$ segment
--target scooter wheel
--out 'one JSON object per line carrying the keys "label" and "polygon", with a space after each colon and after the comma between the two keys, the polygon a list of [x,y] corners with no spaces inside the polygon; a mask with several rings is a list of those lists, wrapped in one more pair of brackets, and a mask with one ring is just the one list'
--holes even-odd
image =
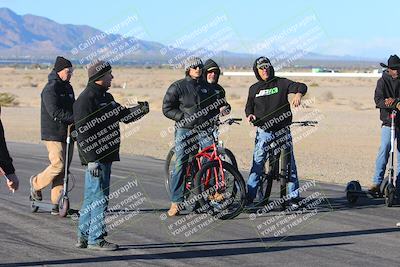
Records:
{"label": "scooter wheel", "polygon": [[68,213],[69,207],[69,199],[66,197],[62,197],[64,198],[61,198],[59,205],[59,216],[62,217],[66,217]]}
{"label": "scooter wheel", "polygon": [[347,201],[351,204],[355,204],[357,202],[358,198],[359,197],[354,195],[350,192],[347,192],[346,195]]}
{"label": "scooter wheel", "polygon": [[395,188],[392,184],[388,184],[385,191],[385,202],[387,207],[392,207],[394,202]]}
{"label": "scooter wheel", "polygon": [[359,182],[357,181],[352,181],[348,183],[346,187],[346,196],[347,200],[350,204],[354,204],[357,202],[358,198],[358,196],[354,194],[361,191],[361,186]]}
{"label": "scooter wheel", "polygon": [[34,204],[33,202],[31,205],[31,211],[32,213],[36,213],[38,211],[39,207]]}

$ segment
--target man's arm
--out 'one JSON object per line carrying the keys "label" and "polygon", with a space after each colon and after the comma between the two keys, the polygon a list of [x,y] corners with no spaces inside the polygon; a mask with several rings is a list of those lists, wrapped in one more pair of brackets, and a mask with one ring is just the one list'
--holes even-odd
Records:
{"label": "man's arm", "polygon": [[375,88],[374,100],[377,108],[386,109],[394,109],[399,101],[399,99],[389,98],[391,97],[385,97],[383,92],[384,84],[383,80],[381,79],[379,79],[377,83],[376,90]]}
{"label": "man's arm", "polygon": [[176,84],[177,83],[173,83],[168,89],[164,97],[162,109],[163,113],[166,117],[175,121],[179,121],[184,118],[184,114],[179,108],[179,101],[178,88]]}
{"label": "man's arm", "polygon": [[4,171],[6,175],[8,175],[14,173],[15,173],[15,169],[12,163],[12,159],[9,154],[6,143],[4,133],[4,129],[0,118],[0,166]]}

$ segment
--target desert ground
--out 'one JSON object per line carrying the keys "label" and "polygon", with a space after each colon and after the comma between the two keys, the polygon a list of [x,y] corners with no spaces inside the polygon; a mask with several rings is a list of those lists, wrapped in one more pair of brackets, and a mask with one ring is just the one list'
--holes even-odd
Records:
{"label": "desert ground", "polygon": [[[379,146],[380,132],[379,110],[375,108],[373,96],[377,78],[290,78],[306,83],[309,89],[302,106],[295,113],[294,120],[318,120],[319,124],[316,128],[292,127],[295,141],[295,154],[300,179],[314,179],[331,183],[344,184],[351,180],[358,180],[364,185],[369,185],[373,174],[376,155]],[[122,126],[125,132],[121,150],[123,153],[149,156],[161,159],[165,158],[173,140],[172,121],[164,117],[161,111],[163,97],[170,84],[184,75],[182,70],[151,68],[121,68],[115,67],[113,71],[114,78],[112,87],[110,91],[120,103],[129,105],[138,101],[149,101],[151,112],[144,119],[126,127]],[[7,93],[15,95],[16,103],[2,109],[1,118],[5,128],[7,141],[40,143],[40,93],[47,81],[48,69],[29,69],[2,67],[0,71],[0,93]],[[255,129],[244,121],[240,124],[224,128],[221,137],[226,147],[230,148],[236,156],[240,169],[248,170],[251,164],[254,141]],[[233,106],[232,117],[245,118],[244,109],[249,86],[255,82],[255,77],[235,77],[221,76],[220,83],[227,91],[227,100]],[[71,80],[76,96],[85,88],[87,76],[85,69],[76,69]]]}

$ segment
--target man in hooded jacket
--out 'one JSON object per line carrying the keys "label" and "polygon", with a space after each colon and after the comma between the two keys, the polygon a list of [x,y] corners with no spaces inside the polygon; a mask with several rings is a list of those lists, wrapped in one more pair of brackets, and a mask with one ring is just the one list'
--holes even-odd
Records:
{"label": "man in hooded jacket", "polygon": [[299,186],[295,161],[293,151],[292,139],[289,127],[292,121],[292,115],[289,101],[288,100],[288,94],[295,94],[292,103],[295,107],[300,105],[302,96],[307,92],[307,88],[305,84],[292,81],[285,78],[276,77],[274,74],[274,69],[267,57],[260,57],[253,63],[253,70],[258,81],[250,87],[245,110],[247,120],[257,127],[252,167],[250,173],[247,183],[247,199],[248,205],[251,205],[255,198],[265,163],[270,154],[275,152],[277,148],[270,145],[275,141],[280,149],[289,148],[291,151],[291,174],[288,185],[288,197],[291,201],[287,204],[295,206],[299,196],[298,188]]}

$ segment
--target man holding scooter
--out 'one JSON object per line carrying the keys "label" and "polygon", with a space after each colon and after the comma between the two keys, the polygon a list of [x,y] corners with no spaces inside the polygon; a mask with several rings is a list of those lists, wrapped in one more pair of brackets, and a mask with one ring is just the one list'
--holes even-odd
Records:
{"label": "man holding scooter", "polygon": [[73,153],[73,142],[69,148],[69,160],[65,159],[67,147],[66,141],[67,137],[67,126],[73,123],[73,104],[75,100],[74,92],[70,82],[73,71],[71,62],[63,57],[57,56],[54,67],[48,77],[48,81],[41,94],[41,138],[46,146],[49,155],[50,165],[40,173],[36,175],[32,175],[30,179],[31,190],[30,199],[33,201],[42,201],[42,195],[41,190],[51,184],[51,201],[53,205],[51,215],[59,215],[59,200],[64,184],[64,174],[66,163],[71,161]]}
{"label": "man holding scooter", "polygon": [[106,232],[105,214],[107,210],[109,196],[110,186],[111,167],[113,162],[120,160],[119,155],[120,142],[121,138],[120,133],[119,122],[130,123],[139,119],[149,112],[149,106],[147,102],[139,102],[137,106],[129,108],[124,107],[115,101],[112,95],[107,92],[111,86],[111,82],[113,78],[111,65],[107,62],[101,61],[91,63],[88,69],[88,74],[89,80],[87,86],[77,99],[73,106],[76,131],[71,134],[77,138],[79,154],[82,165],[86,165],[84,192],[84,198],[80,213],[78,232],[78,242],[75,247],[82,248],[86,248],[94,250],[109,251],[118,249],[118,245],[109,242],[105,240]]}
{"label": "man holding scooter", "polygon": [[[400,81],[399,77],[400,63],[400,58],[396,55],[391,55],[388,60],[388,64],[381,63],[381,67],[388,68],[383,73],[381,78],[377,81],[377,85],[375,91],[374,100],[376,104],[376,107],[380,109],[380,118],[382,122],[381,133],[381,144],[377,155],[375,173],[372,179],[373,185],[370,187],[369,192],[374,195],[382,193],[380,187],[383,180],[391,148],[391,120],[390,116],[393,110],[399,107],[400,99]],[[396,127],[396,131],[395,135],[397,144],[397,153],[399,153],[400,147],[400,135],[398,129],[400,122],[400,116],[396,116],[395,123]],[[400,189],[400,159],[398,155],[397,160],[396,196],[398,196]]]}

